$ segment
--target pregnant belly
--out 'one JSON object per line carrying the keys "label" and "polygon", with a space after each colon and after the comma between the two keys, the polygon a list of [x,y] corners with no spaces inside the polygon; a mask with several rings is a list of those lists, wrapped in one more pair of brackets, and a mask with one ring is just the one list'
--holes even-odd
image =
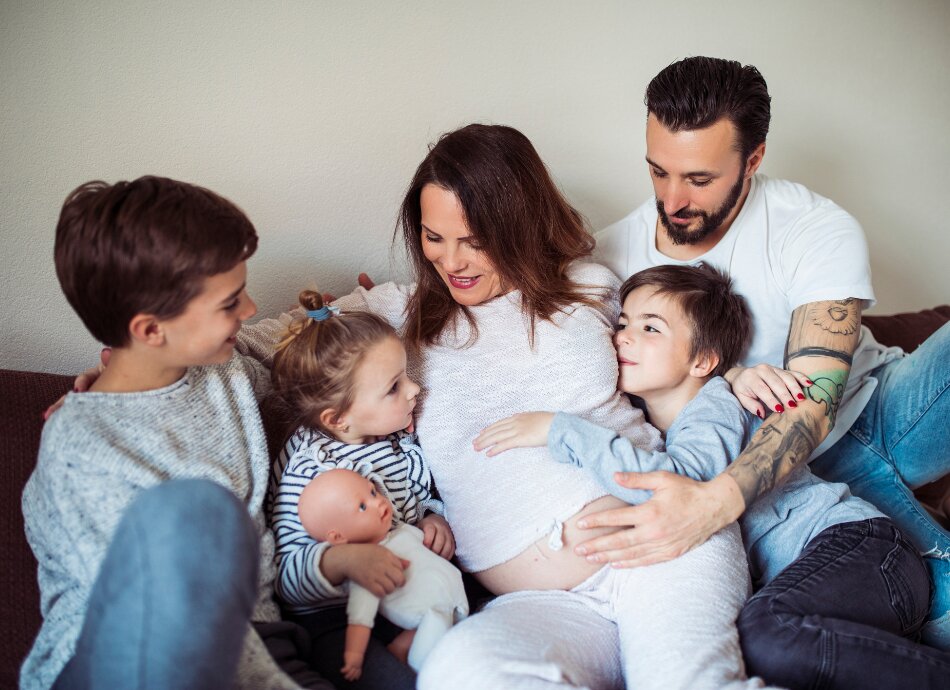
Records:
{"label": "pregnant belly", "polygon": [[524,590],[568,590],[578,585],[603,567],[603,564],[588,562],[585,558],[574,553],[574,547],[593,538],[615,532],[623,528],[607,527],[581,530],[576,523],[584,516],[605,510],[628,506],[625,502],[612,496],[604,496],[590,503],[564,523],[563,538],[563,547],[558,550],[551,549],[547,535],[539,540],[517,556],[505,562],[481,572],[475,573],[475,577],[489,590],[497,595]]}

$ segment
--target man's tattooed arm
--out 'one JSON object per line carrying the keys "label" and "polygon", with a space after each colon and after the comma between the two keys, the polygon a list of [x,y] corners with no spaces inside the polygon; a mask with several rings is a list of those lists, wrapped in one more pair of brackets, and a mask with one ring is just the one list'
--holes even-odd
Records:
{"label": "man's tattooed arm", "polygon": [[748,507],[759,497],[781,483],[795,467],[807,461],[812,452],[832,429],[843,394],[860,333],[861,301],[850,298],[845,300],[808,303],[793,311],[785,352],[784,368],[805,373],[814,384],[804,389],[806,400],[780,414],[773,414],[765,421],[743,452],[726,470],[738,485]]}

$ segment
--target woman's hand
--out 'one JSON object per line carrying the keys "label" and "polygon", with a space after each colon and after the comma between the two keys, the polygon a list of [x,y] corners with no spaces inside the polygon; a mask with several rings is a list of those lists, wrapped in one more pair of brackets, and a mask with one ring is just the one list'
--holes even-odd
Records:
{"label": "woman's hand", "polygon": [[599,512],[584,517],[577,525],[583,529],[608,526],[619,526],[629,528],[584,542],[575,547],[575,552],[596,563],[609,563],[614,567],[637,567],[671,560],[703,543],[716,532],[737,519],[744,509],[744,503],[738,486],[730,476],[722,474],[707,482],[700,482],[687,477],[663,471],[646,473],[616,473],[615,481],[626,488],[652,490],[653,496],[643,504]]}
{"label": "woman's hand", "polygon": [[782,413],[786,407],[796,407],[799,401],[805,400],[802,386],[808,387],[813,384],[806,375],[796,371],[785,370],[765,364],[759,364],[749,368],[738,366],[729,370],[724,377],[730,385],[733,393],[745,409],[763,419],[772,411]]}
{"label": "woman's hand", "polygon": [[[73,390],[75,392],[83,392],[87,391],[103,372],[108,363],[112,353],[112,349],[108,347],[101,349],[100,358],[100,364],[93,367],[80,374],[75,380]],[[62,406],[66,396],[64,395],[46,409],[43,415],[45,421],[57,410]]]}
{"label": "woman's hand", "polygon": [[531,412],[517,414],[494,423],[484,429],[474,441],[475,450],[480,451],[489,448],[486,454],[491,457],[510,449],[522,447],[542,447],[547,445],[547,441],[554,414],[549,412]]}
{"label": "woman's hand", "polygon": [[430,513],[421,520],[418,526],[423,532],[423,545],[435,553],[449,561],[454,555],[455,549],[454,535],[446,520],[437,514]]}
{"label": "woman's hand", "polygon": [[377,544],[341,544],[332,546],[323,554],[320,567],[325,577],[335,585],[339,585],[344,579],[348,579],[360,585],[379,598],[406,584],[404,570],[409,565],[409,561],[400,558],[388,549]]}

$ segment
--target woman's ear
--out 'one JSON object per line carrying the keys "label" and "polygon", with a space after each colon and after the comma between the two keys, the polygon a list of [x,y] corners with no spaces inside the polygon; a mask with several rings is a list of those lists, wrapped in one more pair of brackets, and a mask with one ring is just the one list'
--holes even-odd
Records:
{"label": "woman's ear", "polygon": [[138,342],[151,346],[158,346],[164,344],[165,340],[164,333],[160,322],[154,315],[141,313],[133,316],[129,324],[129,333],[132,340]]}
{"label": "woman's ear", "polygon": [[690,376],[701,378],[705,378],[709,376],[713,370],[715,370],[721,360],[717,353],[710,352],[705,352],[697,355],[691,366],[690,372]]}

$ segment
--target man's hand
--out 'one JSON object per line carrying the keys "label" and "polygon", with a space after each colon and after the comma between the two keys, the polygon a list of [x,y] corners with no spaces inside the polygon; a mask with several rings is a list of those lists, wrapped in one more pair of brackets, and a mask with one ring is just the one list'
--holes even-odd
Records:
{"label": "man's hand", "polygon": [[418,526],[423,532],[423,546],[449,561],[453,557],[455,550],[454,534],[446,520],[437,514],[430,513],[421,520]]}
{"label": "man's hand", "polygon": [[[75,380],[73,390],[75,392],[83,392],[87,391],[103,372],[108,363],[112,353],[112,349],[108,347],[101,349],[100,358],[100,364],[93,367],[80,374]],[[43,419],[46,420],[57,410],[62,406],[66,396],[64,395],[46,409],[43,415]]]}
{"label": "man's hand", "polygon": [[585,516],[578,524],[582,528],[622,526],[628,529],[584,542],[575,547],[575,552],[596,563],[608,563],[617,568],[637,567],[671,560],[703,543],[716,532],[737,519],[745,507],[739,488],[731,477],[722,474],[708,482],[700,482],[687,477],[663,471],[646,473],[616,473],[615,481],[626,488],[651,490],[653,494],[649,500],[639,505],[609,510]]}
{"label": "man's hand", "polygon": [[476,451],[481,451],[488,447],[487,455],[491,457],[510,449],[522,447],[542,447],[547,445],[548,434],[554,417],[554,413],[546,412],[531,412],[516,414],[496,422],[485,428],[474,441],[474,447]]}
{"label": "man's hand", "polygon": [[749,368],[737,366],[729,370],[724,377],[730,385],[734,395],[746,410],[764,419],[770,411],[784,412],[786,408],[793,408],[806,399],[803,388],[813,385],[808,376],[799,372],[787,370],[765,364],[760,364]]}
{"label": "man's hand", "polygon": [[400,558],[388,549],[377,544],[342,544],[331,546],[323,555],[320,565],[323,574],[333,585],[338,585],[345,579],[349,579],[365,588],[377,597],[382,597],[405,584],[404,569],[409,566],[409,561]]}
{"label": "man's hand", "polygon": [[[371,290],[375,285],[374,281],[368,277],[367,273],[360,273],[358,276],[358,285],[367,290]],[[323,293],[322,295],[324,303],[328,304],[336,300],[336,297],[330,293]]]}

